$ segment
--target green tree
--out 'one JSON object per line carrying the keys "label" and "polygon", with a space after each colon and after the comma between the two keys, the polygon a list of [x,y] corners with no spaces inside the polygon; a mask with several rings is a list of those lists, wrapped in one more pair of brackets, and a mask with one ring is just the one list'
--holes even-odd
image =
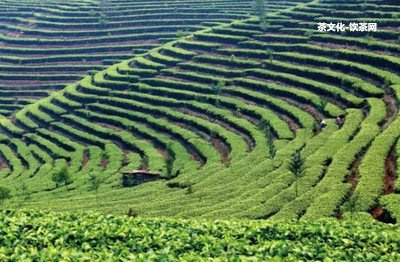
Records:
{"label": "green tree", "polygon": [[103,27],[105,27],[106,26],[108,21],[107,19],[107,15],[103,13],[101,13],[99,17],[99,24]]}
{"label": "green tree", "polygon": [[230,57],[230,61],[229,59],[230,63],[235,63],[236,59],[235,55],[232,54]]}
{"label": "green tree", "polygon": [[328,104],[328,103],[325,99],[321,99],[319,105],[318,103],[317,107],[319,111],[324,111],[326,107]]}
{"label": "green tree", "polygon": [[276,154],[277,149],[276,148],[275,143],[274,145],[273,141],[271,137],[268,137],[267,140],[267,144],[269,152],[270,157],[273,158]]}
{"label": "green tree", "polygon": [[172,173],[174,161],[174,159],[170,154],[167,158],[166,163],[166,167],[167,177],[171,178],[172,177]]}
{"label": "green tree", "polygon": [[267,146],[269,151],[269,155],[272,159],[275,156],[276,152],[276,148],[274,143],[273,142],[272,134],[271,125],[269,121],[265,119],[262,119],[259,124],[259,130],[263,132],[266,139]]}
{"label": "green tree", "polygon": [[24,196],[24,199],[28,199],[29,198],[28,189],[28,185],[27,187],[26,183],[22,183],[20,188],[21,194],[22,195]]}
{"label": "green tree", "polygon": [[23,184],[20,184],[19,188],[16,189],[20,192],[19,194],[21,198],[20,197],[20,201],[19,206],[21,206],[25,203],[24,202],[30,199],[30,195],[28,189],[28,187],[26,183],[21,183]]}
{"label": "green tree", "polygon": [[298,196],[298,181],[301,176],[302,176],[305,169],[304,161],[301,156],[300,151],[301,150],[297,150],[292,156],[290,160],[288,168],[290,172],[294,175],[295,179],[295,191],[296,199]]}
{"label": "green tree", "polygon": [[57,188],[60,184],[64,184],[67,190],[68,190],[68,184],[71,183],[71,177],[68,170],[67,166],[63,166],[60,170],[61,171],[53,173],[52,180],[54,183],[55,181]]}
{"label": "green tree", "polygon": [[214,94],[219,95],[220,95],[225,86],[225,82],[223,80],[219,80],[217,83],[217,84],[212,85],[212,90]]}
{"label": "green tree", "polygon": [[102,181],[99,177],[99,176],[93,173],[91,173],[90,172],[88,181],[89,183],[89,190],[94,191],[95,191],[96,201],[97,203],[98,201],[98,191],[100,186],[102,182]]}
{"label": "green tree", "polygon": [[173,144],[169,143],[166,150],[167,150],[168,154],[166,161],[165,160],[166,166],[166,175],[168,178],[172,178],[173,176],[173,169],[175,158],[175,154],[172,149],[172,145]]}
{"label": "green tree", "polygon": [[258,127],[261,131],[265,133],[269,133],[270,129],[270,123],[269,121],[265,119],[261,119],[258,125]]}
{"label": "green tree", "polygon": [[1,206],[4,202],[6,200],[10,198],[11,198],[11,191],[8,187],[2,186],[0,186],[0,204]]}

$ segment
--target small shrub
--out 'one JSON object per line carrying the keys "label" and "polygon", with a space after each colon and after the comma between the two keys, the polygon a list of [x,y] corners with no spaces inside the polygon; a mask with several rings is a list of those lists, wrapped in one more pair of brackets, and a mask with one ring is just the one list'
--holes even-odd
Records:
{"label": "small shrub", "polygon": [[223,80],[219,80],[217,84],[212,85],[212,90],[214,94],[219,95],[220,95],[225,86],[225,82]]}
{"label": "small shrub", "polygon": [[393,19],[400,19],[400,12],[396,13],[393,13],[392,16]]}
{"label": "small shrub", "polygon": [[273,53],[274,55],[273,50],[269,49],[266,50],[268,58],[271,62],[273,59]]}
{"label": "small shrub", "polygon": [[265,119],[262,119],[259,124],[258,127],[264,134],[266,141],[269,153],[269,155],[272,159],[275,155],[277,150],[275,144],[273,143],[272,134],[271,125],[269,121]]}
{"label": "small shrub", "polygon": [[191,184],[189,185],[188,186],[186,190],[186,194],[188,195],[193,194],[193,188]]}
{"label": "small shrub", "polygon": [[107,20],[107,16],[103,13],[101,13],[99,19],[99,24],[103,27],[105,27],[106,26],[108,22]]}
{"label": "small shrub", "polygon": [[166,149],[168,153],[168,156],[165,163],[166,163],[166,174],[167,178],[172,178],[173,176],[173,168],[175,159],[175,155],[172,149],[172,145],[170,144],[168,144]]}
{"label": "small shrub", "polygon": [[89,186],[89,190],[94,191],[95,191],[96,199],[97,202],[98,200],[98,190],[102,182],[102,181],[99,177],[99,176],[93,173],[92,173],[90,174],[89,175],[89,180],[88,178]]}
{"label": "small shrub", "polygon": [[71,177],[68,170],[67,166],[63,166],[59,172],[55,172],[52,177],[52,181],[55,182],[57,187],[61,184],[64,184],[67,190],[68,190],[68,184],[71,183]]}
{"label": "small shrub", "polygon": [[138,216],[138,214],[133,208],[129,208],[128,212],[127,213],[128,218],[129,217],[133,217],[134,218]]}
{"label": "small shrub", "polygon": [[124,187],[128,187],[133,188],[133,187],[135,183],[135,178],[131,175],[126,175],[121,177],[121,185]]}
{"label": "small shrub", "polygon": [[238,106],[236,109],[236,110],[233,111],[234,116],[239,117],[241,116],[241,110]]}
{"label": "small shrub", "polygon": [[326,100],[322,99],[321,98],[319,105],[318,103],[317,108],[320,112],[324,112],[326,107],[328,103]]}
{"label": "small shrub", "polygon": [[214,107],[220,108],[221,107],[221,103],[220,99],[216,99],[214,105],[216,106]]}
{"label": "small shrub", "polygon": [[270,138],[267,139],[267,144],[269,152],[270,157],[273,158],[276,154],[277,150],[275,144],[274,144],[272,139]]}
{"label": "small shrub", "polygon": [[28,185],[27,187],[26,183],[22,183],[18,189],[17,187],[17,191],[19,191],[19,194],[21,198],[20,199],[19,206],[21,206],[25,203],[24,202],[30,199],[30,195],[28,189]]}
{"label": "small shrub", "polygon": [[259,130],[263,132],[265,134],[269,134],[270,132],[271,127],[270,129],[270,127],[271,125],[269,121],[265,119],[261,119],[261,120],[258,125]]}
{"label": "small shrub", "polygon": [[296,199],[298,196],[298,181],[301,176],[302,176],[305,169],[305,167],[304,163],[305,163],[300,154],[300,150],[297,150],[292,156],[289,163],[288,168],[291,173],[295,176],[295,191]]}
{"label": "small shrub", "polygon": [[188,36],[188,32],[182,30],[178,30],[176,33],[176,34],[178,38],[182,38]]}
{"label": "small shrub", "polygon": [[6,200],[11,198],[11,191],[8,187],[2,186],[0,186],[0,204],[1,206],[4,202]]}

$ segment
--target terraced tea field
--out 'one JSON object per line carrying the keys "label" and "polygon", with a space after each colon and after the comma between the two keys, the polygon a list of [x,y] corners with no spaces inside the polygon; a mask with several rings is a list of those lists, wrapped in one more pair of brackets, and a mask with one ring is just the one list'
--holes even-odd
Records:
{"label": "terraced tea field", "polygon": [[[365,213],[380,221],[393,222],[400,218],[400,183],[397,177],[400,147],[400,119],[397,114],[400,97],[400,7],[396,1],[380,0],[345,1],[319,0],[268,1],[266,18],[262,21],[252,14],[252,0],[163,1],[151,0],[129,1],[55,1],[0,1],[0,107],[2,115],[0,121],[0,183],[12,189],[13,198],[5,204],[9,207],[44,208],[59,211],[94,210],[109,213],[126,213],[129,208],[141,216],[203,217],[210,218],[296,219],[309,220],[327,217],[344,218],[349,210]],[[377,32],[318,32],[320,22],[357,22],[378,23]],[[132,187],[121,187],[122,173],[134,170],[161,174],[161,179]],[[304,161],[305,170],[299,178],[289,171],[291,156],[297,152]],[[67,168],[71,178],[67,186],[56,186],[51,178]],[[100,178],[99,190],[90,190],[90,176]],[[339,126],[335,120],[339,116],[345,121]],[[325,128],[318,127],[323,119],[327,124]]]}
{"label": "terraced tea field", "polygon": [[[104,1],[103,5],[96,1],[69,1],[65,3],[58,1],[22,1],[18,2],[1,0],[0,5],[0,30],[1,36],[0,65],[0,113],[9,116],[26,105],[48,96],[52,92],[62,89],[69,83],[75,82],[85,75],[100,71],[117,62],[131,58],[136,55],[143,54],[161,44],[210,26],[229,23],[235,20],[249,18],[251,11],[251,0],[181,1]],[[269,6],[270,10],[277,10],[295,5],[296,1],[290,1],[284,5],[272,0]],[[18,96],[18,103],[12,98]]]}

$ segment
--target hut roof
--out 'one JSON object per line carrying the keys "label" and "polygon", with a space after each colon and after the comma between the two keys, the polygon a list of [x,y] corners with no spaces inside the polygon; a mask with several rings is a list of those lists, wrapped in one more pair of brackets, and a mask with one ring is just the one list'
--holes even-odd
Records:
{"label": "hut roof", "polygon": [[162,173],[155,172],[151,172],[144,170],[132,170],[130,171],[125,171],[121,172],[124,174],[137,175],[145,175],[156,176],[160,176],[161,174]]}

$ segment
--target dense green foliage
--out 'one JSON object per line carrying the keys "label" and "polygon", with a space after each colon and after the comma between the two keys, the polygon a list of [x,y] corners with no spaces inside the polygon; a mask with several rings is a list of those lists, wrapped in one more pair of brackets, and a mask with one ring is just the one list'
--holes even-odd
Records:
{"label": "dense green foliage", "polygon": [[0,231],[0,260],[5,261],[27,260],[44,261],[119,261],[125,259],[139,261],[198,261],[214,259],[223,260],[274,260],[297,261],[301,260],[358,261],[394,261],[400,259],[400,248],[398,244],[400,240],[399,227],[374,223],[370,221],[356,222],[339,222],[331,220],[308,222],[276,223],[241,220],[223,221],[136,218],[118,217],[93,213],[78,214],[18,211],[3,211],[0,215],[0,223],[2,227]]}

